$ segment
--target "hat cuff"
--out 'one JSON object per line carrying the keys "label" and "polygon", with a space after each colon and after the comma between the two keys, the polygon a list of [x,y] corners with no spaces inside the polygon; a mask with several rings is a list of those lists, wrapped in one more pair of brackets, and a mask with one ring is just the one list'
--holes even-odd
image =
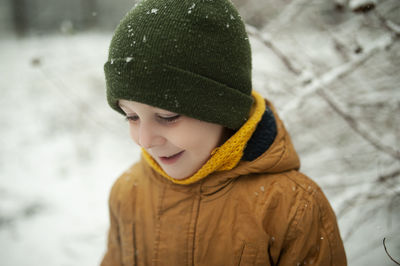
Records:
{"label": "hat cuff", "polygon": [[128,57],[128,58],[110,60],[104,65],[107,87],[107,99],[110,106],[117,111],[124,114],[118,105],[118,100],[121,99],[136,101],[191,117],[199,120],[219,124],[232,129],[237,129],[247,120],[253,101],[252,96],[241,92],[237,89],[231,88],[224,84],[199,74],[171,65]]}

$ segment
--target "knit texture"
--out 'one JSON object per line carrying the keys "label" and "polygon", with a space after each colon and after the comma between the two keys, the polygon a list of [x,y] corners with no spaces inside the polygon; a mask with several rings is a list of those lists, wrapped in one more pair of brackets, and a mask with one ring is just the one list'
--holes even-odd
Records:
{"label": "knit texture", "polygon": [[152,157],[142,148],[142,152],[145,159],[153,169],[163,176],[174,183],[186,185],[194,183],[206,177],[210,174],[216,171],[221,171],[230,170],[236,166],[243,156],[243,152],[247,143],[256,129],[266,109],[266,105],[264,100],[261,95],[254,91],[252,94],[255,99],[255,101],[251,116],[241,128],[221,146],[213,150],[210,158],[195,174],[188,178],[182,180],[178,180],[170,177]]}
{"label": "knit texture", "polygon": [[232,129],[238,129],[247,119],[252,105],[251,88],[251,52],[248,37],[240,15],[229,0],[145,0],[135,7],[122,19],[115,32],[110,45],[108,60],[104,66],[107,88],[107,99],[111,107],[122,114],[123,112],[118,105],[118,99],[133,100],[205,121],[219,124]]}
{"label": "knit texture", "polygon": [[265,152],[272,144],[275,139],[277,132],[276,120],[270,108],[266,107],[266,109],[263,115],[261,120],[258,124],[256,129],[251,138],[248,142],[244,151],[243,155],[242,160],[247,161],[252,161],[257,158]]}

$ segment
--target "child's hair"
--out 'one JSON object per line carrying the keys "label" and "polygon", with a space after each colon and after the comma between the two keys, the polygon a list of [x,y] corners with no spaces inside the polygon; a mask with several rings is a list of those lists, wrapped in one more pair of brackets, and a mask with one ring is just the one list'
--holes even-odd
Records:
{"label": "child's hair", "polygon": [[144,0],[124,17],[115,31],[109,50],[108,60],[104,67],[107,86],[107,96],[109,105],[118,112],[123,113],[118,104],[119,99],[137,101],[205,121],[219,124],[231,129],[237,129],[247,120],[253,101],[251,94],[252,87],[251,76],[251,50],[244,24],[240,16],[229,0],[212,1],[208,0]]}

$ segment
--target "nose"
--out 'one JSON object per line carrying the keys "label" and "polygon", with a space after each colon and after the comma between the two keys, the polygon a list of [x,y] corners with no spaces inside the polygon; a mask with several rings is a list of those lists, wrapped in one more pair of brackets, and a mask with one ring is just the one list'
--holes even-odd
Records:
{"label": "nose", "polygon": [[162,145],[164,141],[164,139],[160,133],[159,129],[154,125],[150,123],[140,123],[139,128],[138,126],[137,142],[141,147],[147,149],[152,148],[156,146]]}

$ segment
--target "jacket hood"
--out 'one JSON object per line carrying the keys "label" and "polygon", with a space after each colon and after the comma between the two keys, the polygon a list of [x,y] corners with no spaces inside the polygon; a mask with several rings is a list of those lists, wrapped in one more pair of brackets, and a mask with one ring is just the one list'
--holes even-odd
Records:
{"label": "jacket hood", "polygon": [[269,148],[263,152],[260,156],[253,160],[249,162],[243,162],[239,165],[235,171],[240,171],[240,175],[254,173],[279,173],[292,170],[298,170],[300,167],[300,161],[297,153],[291,140],[290,136],[285,127],[283,123],[279,117],[274,107],[270,102],[266,100],[266,104],[272,112],[274,116],[276,122],[277,132],[275,139]]}
{"label": "jacket hood", "polygon": [[250,174],[276,174],[288,171],[300,169],[300,160],[291,140],[290,136],[272,104],[267,100],[265,100],[267,107],[271,110],[276,122],[276,136],[273,142],[262,154],[253,160],[249,161],[242,161],[234,168],[228,171],[222,172],[216,172],[212,174],[206,179],[204,181],[202,185],[208,192],[224,184],[230,183],[239,177],[251,178]]}

